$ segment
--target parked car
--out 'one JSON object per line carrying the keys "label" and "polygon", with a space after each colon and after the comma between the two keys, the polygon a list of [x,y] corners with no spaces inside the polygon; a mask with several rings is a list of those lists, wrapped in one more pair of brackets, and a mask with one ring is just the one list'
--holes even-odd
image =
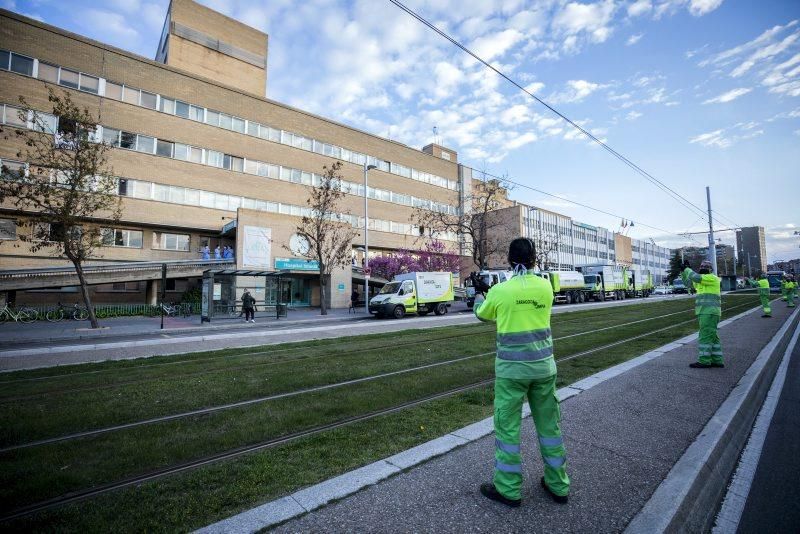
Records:
{"label": "parked car", "polygon": [[656,295],[667,295],[672,293],[672,288],[669,286],[657,286],[656,288],[655,286],[653,293]]}
{"label": "parked car", "polygon": [[672,292],[675,294],[685,294],[689,292],[687,288],[684,284],[682,280],[678,278],[673,281]]}

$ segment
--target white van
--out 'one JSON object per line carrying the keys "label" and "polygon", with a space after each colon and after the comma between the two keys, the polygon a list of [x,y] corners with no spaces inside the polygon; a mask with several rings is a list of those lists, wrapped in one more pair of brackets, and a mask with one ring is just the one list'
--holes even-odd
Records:
{"label": "white van", "polygon": [[398,319],[410,313],[414,313],[423,316],[431,312],[440,315],[447,313],[449,304],[454,300],[452,273],[446,272],[417,272],[397,275],[393,281],[386,284],[377,295],[369,301],[369,312],[379,318],[390,316]]}

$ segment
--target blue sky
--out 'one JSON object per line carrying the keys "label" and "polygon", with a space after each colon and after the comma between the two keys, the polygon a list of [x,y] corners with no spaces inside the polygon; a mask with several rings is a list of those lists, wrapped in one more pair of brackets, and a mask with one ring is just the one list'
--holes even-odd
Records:
{"label": "blue sky", "polygon": [[[762,225],[767,229],[769,260],[800,257],[800,187],[800,2],[725,0],[527,1],[517,0],[407,0],[407,4],[694,203],[705,207],[705,186],[709,184],[721,224]],[[269,33],[269,97],[419,148],[432,141],[434,125],[442,143],[458,151],[460,161],[497,175],[676,233],[706,229],[703,220],[560,121],[545,109],[385,0],[200,0],[204,4]],[[165,0],[0,0],[3,7],[152,58],[169,1]],[[564,213],[584,222],[617,230],[620,218],[605,216],[517,186],[511,197]],[[628,235],[653,238],[666,247],[693,242],[637,224]],[[732,233],[720,233],[724,241],[733,243]],[[705,242],[705,236],[695,236],[695,244]]]}

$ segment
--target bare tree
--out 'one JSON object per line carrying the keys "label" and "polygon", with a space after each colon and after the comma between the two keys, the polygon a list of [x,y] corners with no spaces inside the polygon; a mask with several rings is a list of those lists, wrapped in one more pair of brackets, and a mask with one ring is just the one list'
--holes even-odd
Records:
{"label": "bare tree", "polygon": [[319,268],[321,315],[327,315],[326,288],[333,270],[350,266],[352,241],[358,234],[357,230],[344,220],[343,214],[339,209],[340,200],[346,195],[341,188],[342,177],[339,172],[342,166],[341,162],[337,161],[330,167],[324,166],[320,184],[311,188],[307,204],[311,211],[311,215],[303,217],[297,228],[297,233],[305,238],[309,245],[304,254],[301,249],[300,254],[307,258],[318,262]]}
{"label": "bare tree", "polygon": [[414,219],[422,231],[427,230],[431,236],[449,233],[460,235],[466,240],[466,247],[471,254],[475,266],[479,269],[486,268],[489,258],[504,252],[508,241],[503,221],[494,212],[502,207],[510,185],[503,180],[486,178],[484,173],[483,180],[473,180],[470,194],[464,196],[463,203],[458,213],[454,214],[420,208],[415,209]]}
{"label": "bare tree", "polygon": [[541,222],[537,220],[537,223],[533,230],[533,235],[532,239],[535,245],[536,251],[535,263],[537,268],[542,271],[550,269],[554,260],[558,257],[561,245],[561,236],[558,231],[554,232],[545,231],[541,226]]}
{"label": "bare tree", "polygon": [[[15,137],[25,143],[16,156],[28,165],[14,168],[4,165],[0,181],[0,203],[12,204],[22,215],[16,224],[31,231],[19,234],[20,241],[27,242],[33,252],[48,249],[72,262],[79,280],[82,298],[88,312],[92,328],[97,328],[98,324],[83,269],[84,262],[93,257],[98,247],[102,245],[102,230],[98,223],[114,224],[120,220],[122,209],[121,199],[117,194],[118,183],[107,163],[108,146],[96,139],[97,121],[90,111],[75,104],[66,90],[59,96],[50,88],[48,100],[52,106],[52,115],[33,110],[21,96],[19,120],[31,127],[12,130]],[[4,139],[8,141],[11,136],[5,132]]]}

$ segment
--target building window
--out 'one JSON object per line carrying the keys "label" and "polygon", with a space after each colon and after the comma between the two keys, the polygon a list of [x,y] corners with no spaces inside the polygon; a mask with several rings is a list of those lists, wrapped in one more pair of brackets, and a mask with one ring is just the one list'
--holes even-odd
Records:
{"label": "building window", "polygon": [[0,219],[0,241],[5,240],[17,240],[17,228],[16,221],[12,219]]}
{"label": "building window", "polygon": [[120,131],[112,128],[107,127],[103,127],[103,142],[111,146],[116,147],[120,146]]}
{"label": "building window", "polygon": [[153,235],[153,248],[157,249],[181,251],[189,251],[190,240],[190,236],[185,234],[174,234],[170,233],[154,232]]}
{"label": "building window", "polygon": [[0,69],[5,70],[9,70],[10,54],[9,52],[4,50],[0,50]]}
{"label": "building window", "polygon": [[206,123],[215,126],[219,126],[220,115],[219,112],[208,109],[206,112]]}
{"label": "building window", "polygon": [[136,134],[122,131],[121,134],[120,147],[122,148],[134,150],[136,147]]}
{"label": "building window", "polygon": [[46,63],[40,62],[38,72],[38,78],[44,81],[50,82],[56,84],[58,83],[58,76],[59,66],[51,65]]}
{"label": "building window", "polygon": [[140,91],[137,89],[126,86],[124,86],[123,99],[126,102],[131,104],[138,105],[139,101]]}
{"label": "building window", "polygon": [[102,228],[102,242],[104,246],[135,248],[142,248],[143,240],[143,232],[136,230],[117,229],[109,228]]}
{"label": "building window", "polygon": [[173,155],[173,147],[174,147],[173,143],[168,141],[158,140],[156,147],[156,154],[162,156],[171,158]]}
{"label": "building window", "polygon": [[155,110],[157,107],[157,97],[155,94],[143,91],[141,91],[141,106],[151,109]]}
{"label": "building window", "polygon": [[25,111],[20,108],[12,106],[6,105],[5,107],[4,122],[9,125],[23,127],[27,127],[27,115]]}
{"label": "building window", "polygon": [[80,89],[84,91],[89,92],[96,94],[99,92],[99,78],[98,78],[81,73],[80,76]]}
{"label": "building window", "polygon": [[105,95],[106,97],[121,101],[122,99],[123,86],[112,82],[106,81],[105,88]]}
{"label": "building window", "polygon": [[30,76],[32,76],[33,72],[33,68],[34,62],[32,58],[27,57],[12,53],[11,55],[10,68],[11,71]]}
{"label": "building window", "polygon": [[155,138],[147,136],[139,135],[136,137],[138,138],[136,150],[140,152],[148,153],[153,155],[155,148]]}
{"label": "building window", "polygon": [[160,111],[169,114],[175,114],[175,101],[167,98],[161,97],[160,102]]}

